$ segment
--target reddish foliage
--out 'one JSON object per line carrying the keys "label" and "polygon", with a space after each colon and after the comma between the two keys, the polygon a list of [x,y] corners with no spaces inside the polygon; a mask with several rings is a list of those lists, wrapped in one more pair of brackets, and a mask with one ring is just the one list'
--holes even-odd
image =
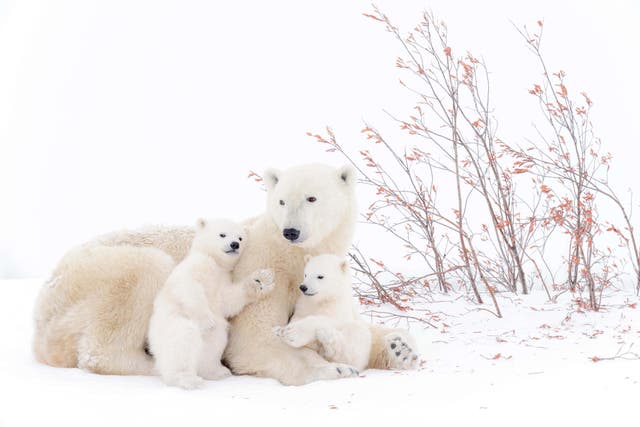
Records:
{"label": "reddish foliage", "polygon": [[[618,275],[618,265],[613,254],[596,243],[605,231],[616,235],[629,250],[640,290],[640,255],[630,217],[606,179],[612,156],[601,151],[601,141],[594,136],[589,114],[593,103],[583,91],[576,101],[563,71],[549,73],[540,49],[541,33],[521,33],[543,69],[543,80],[532,85],[528,92],[541,106],[544,129],[530,147],[522,148],[501,140],[495,133],[496,123],[489,100],[489,74],[484,63],[469,53],[457,58],[448,42],[446,25],[425,12],[418,25],[404,37],[387,16],[374,6],[373,13],[363,15],[380,23],[399,41],[405,53],[395,60],[395,66],[410,77],[399,82],[418,97],[410,114],[400,118],[392,117],[409,142],[392,142],[371,125],[362,128],[365,146],[358,149],[355,157],[340,144],[329,127],[324,135],[307,133],[330,152],[338,152],[359,170],[361,182],[376,194],[362,218],[392,236],[405,251],[404,259],[420,266],[421,273],[408,275],[388,267],[390,263],[364,255],[357,248],[351,255],[363,287],[359,289],[360,301],[365,305],[389,303],[402,313],[410,312],[412,301],[438,289],[445,293],[457,286],[468,289],[479,303],[483,303],[481,289],[492,298],[496,316],[502,316],[494,294],[505,290],[528,293],[531,279],[541,283],[551,300],[550,288],[559,293],[569,290],[578,294],[573,300],[579,310],[598,310],[602,293]],[[566,277],[558,278],[547,262],[546,243],[549,239],[566,245]],[[621,208],[625,227],[616,226],[599,218],[598,207],[604,198]],[[456,195],[456,206],[442,206],[438,201],[438,188],[447,188]],[[468,200],[485,207],[472,213],[480,225],[468,221]],[[533,199],[525,200],[516,189],[524,183],[532,187]],[[538,31],[542,30],[543,22],[538,20]],[[589,298],[579,296],[585,290]]]}

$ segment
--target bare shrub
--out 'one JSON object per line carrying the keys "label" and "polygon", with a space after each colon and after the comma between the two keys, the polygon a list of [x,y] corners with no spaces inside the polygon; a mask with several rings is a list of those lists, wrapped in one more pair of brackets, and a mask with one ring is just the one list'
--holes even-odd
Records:
{"label": "bare shrub", "polygon": [[[396,59],[396,66],[408,76],[399,82],[417,98],[411,113],[404,116],[388,115],[406,137],[401,143],[393,142],[369,123],[361,130],[366,139],[355,155],[340,144],[330,127],[324,134],[308,134],[332,152],[338,152],[358,169],[361,182],[376,195],[361,219],[392,237],[415,268],[402,272],[385,260],[376,259],[357,248],[350,255],[360,284],[357,288],[360,299],[365,305],[388,303],[401,314],[412,311],[416,301],[427,300],[435,289],[445,293],[460,289],[467,290],[480,305],[488,294],[495,316],[502,317],[495,293],[507,291],[527,294],[535,283],[540,283],[551,300],[553,291],[588,291],[588,302],[576,300],[587,309],[599,309],[602,291],[620,274],[613,250],[597,248],[593,241],[606,233],[615,233],[628,251],[640,291],[640,256],[630,212],[610,186],[607,176],[611,155],[601,153],[601,142],[594,135],[588,112],[593,102],[583,93],[581,102],[574,101],[566,87],[564,72],[549,73],[540,49],[540,34],[521,33],[543,69],[543,80],[529,91],[540,104],[545,130],[537,128],[538,138],[525,148],[503,141],[496,135],[497,121],[492,115],[488,70],[483,61],[469,53],[458,55],[448,43],[447,27],[430,13],[423,13],[421,22],[404,36],[383,12],[374,6],[373,12],[364,16],[382,24],[401,46],[404,55]],[[549,259],[548,243],[566,239],[566,274],[561,279]],[[622,229],[599,217],[596,203],[600,198],[609,200],[620,210],[624,224]],[[440,188],[451,189],[444,196]]]}
{"label": "bare shrub", "polygon": [[[585,92],[580,92],[580,100],[573,96],[567,85],[565,72],[561,71],[550,73],[541,51],[543,22],[538,21],[538,32],[531,34],[525,29],[519,31],[542,69],[542,81],[534,85],[528,92],[537,98],[544,121],[544,128],[536,127],[538,138],[530,142],[526,149],[507,147],[507,151],[517,159],[523,169],[537,177],[542,192],[546,194],[547,208],[542,224],[546,228],[560,228],[568,238],[566,261],[567,272],[564,284],[573,292],[586,290],[588,294],[588,309],[599,310],[602,292],[617,275],[617,263],[610,247],[604,250],[595,244],[596,237],[607,231],[616,233],[628,250],[637,281],[640,280],[638,273],[638,250],[630,214],[609,183],[608,176],[612,155],[602,150],[602,143],[595,135],[590,117],[590,111],[593,103]],[[611,201],[621,214],[625,225],[624,232],[609,222],[598,217],[598,197],[603,197]]]}

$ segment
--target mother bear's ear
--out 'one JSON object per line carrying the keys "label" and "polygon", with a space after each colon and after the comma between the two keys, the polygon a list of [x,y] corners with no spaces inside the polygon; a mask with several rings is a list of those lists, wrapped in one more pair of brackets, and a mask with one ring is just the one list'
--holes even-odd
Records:
{"label": "mother bear's ear", "polygon": [[357,173],[355,168],[348,164],[340,167],[338,169],[339,176],[342,182],[346,183],[350,187],[354,186],[356,181],[356,177]]}
{"label": "mother bear's ear", "polygon": [[268,191],[270,191],[275,187],[279,180],[280,172],[279,170],[270,168],[265,171],[263,176],[266,187]]}

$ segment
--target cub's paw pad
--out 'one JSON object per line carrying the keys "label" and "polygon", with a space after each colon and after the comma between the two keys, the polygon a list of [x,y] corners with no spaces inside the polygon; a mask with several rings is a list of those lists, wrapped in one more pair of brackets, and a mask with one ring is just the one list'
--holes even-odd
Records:
{"label": "cub's paw pad", "polygon": [[415,346],[410,337],[394,332],[385,336],[385,349],[391,363],[390,366],[391,369],[400,369],[407,370],[416,368],[418,364],[418,354],[414,348]]}

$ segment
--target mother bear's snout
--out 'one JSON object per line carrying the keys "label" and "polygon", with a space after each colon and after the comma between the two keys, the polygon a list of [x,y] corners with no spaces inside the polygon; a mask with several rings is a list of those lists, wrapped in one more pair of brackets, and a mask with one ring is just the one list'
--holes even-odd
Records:
{"label": "mother bear's snout", "polygon": [[298,239],[300,234],[300,231],[294,228],[287,228],[283,230],[283,235],[287,240],[294,241]]}

